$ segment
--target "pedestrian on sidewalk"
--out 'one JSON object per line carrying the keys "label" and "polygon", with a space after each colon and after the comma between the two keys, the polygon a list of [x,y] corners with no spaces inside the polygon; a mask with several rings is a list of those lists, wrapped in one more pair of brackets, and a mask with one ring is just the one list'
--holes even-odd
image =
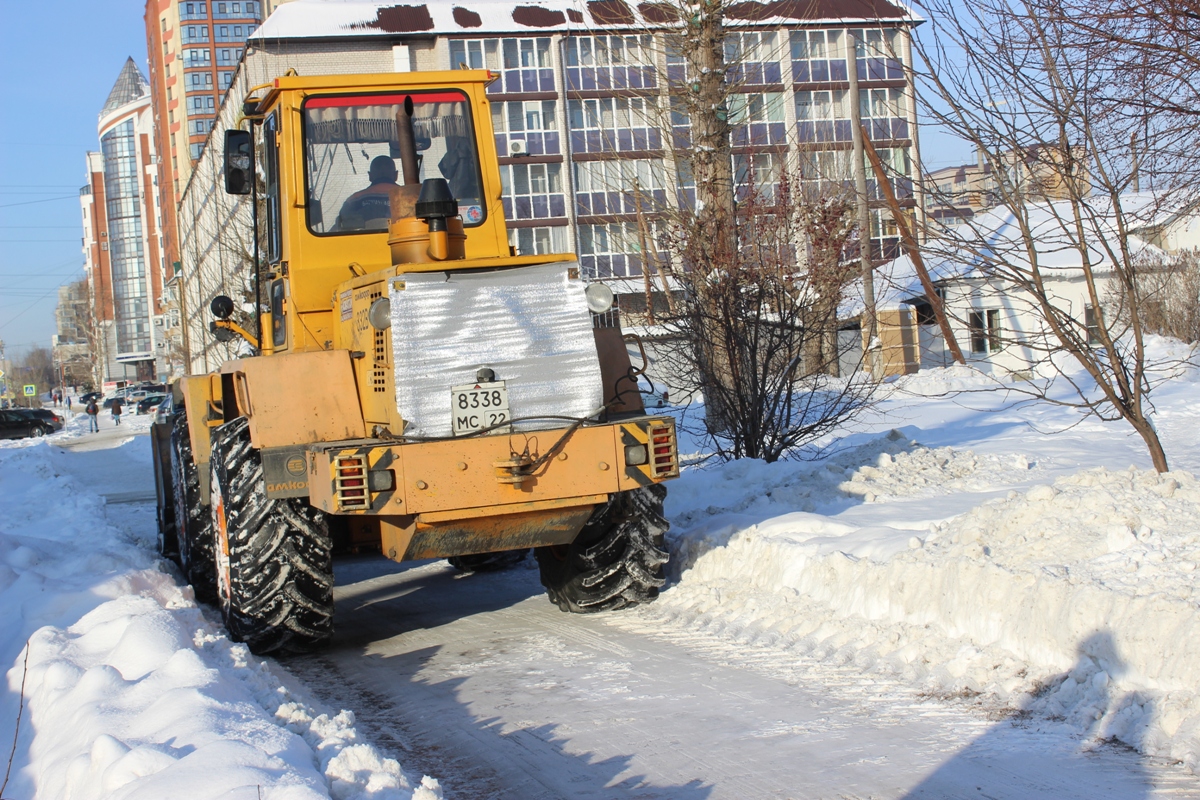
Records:
{"label": "pedestrian on sidewalk", "polygon": [[67,396],[66,400],[66,404],[68,412],[72,411],[72,396]]}
{"label": "pedestrian on sidewalk", "polygon": [[118,398],[112,403],[112,415],[115,425],[120,426],[120,419],[122,411],[122,401]]}
{"label": "pedestrian on sidewalk", "polygon": [[88,402],[85,408],[85,412],[88,416],[89,420],[89,432],[99,432],[98,419],[99,408],[94,398]]}

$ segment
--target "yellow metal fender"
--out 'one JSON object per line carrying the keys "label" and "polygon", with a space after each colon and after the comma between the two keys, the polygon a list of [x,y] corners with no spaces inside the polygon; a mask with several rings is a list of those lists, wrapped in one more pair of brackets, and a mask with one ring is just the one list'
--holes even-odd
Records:
{"label": "yellow metal fender", "polygon": [[226,362],[221,368],[222,376],[227,378],[226,386],[233,391],[237,414],[248,418],[252,444],[259,449],[365,438],[366,433],[349,352],[345,350],[330,350],[255,357]]}

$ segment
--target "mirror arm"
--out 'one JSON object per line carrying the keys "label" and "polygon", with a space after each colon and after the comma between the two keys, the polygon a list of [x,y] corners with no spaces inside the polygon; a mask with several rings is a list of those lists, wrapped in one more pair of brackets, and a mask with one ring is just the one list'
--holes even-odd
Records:
{"label": "mirror arm", "polygon": [[224,320],[213,320],[212,325],[216,328],[228,330],[239,335],[243,338],[255,349],[259,349],[258,339],[235,322],[226,319]]}

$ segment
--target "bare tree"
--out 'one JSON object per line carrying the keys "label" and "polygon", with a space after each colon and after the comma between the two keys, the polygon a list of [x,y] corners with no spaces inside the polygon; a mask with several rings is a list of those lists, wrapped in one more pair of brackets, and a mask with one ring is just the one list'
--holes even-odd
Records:
{"label": "bare tree", "polygon": [[[825,176],[791,174],[784,157],[786,142],[753,140],[749,134],[753,104],[768,102],[752,76],[763,62],[784,60],[783,48],[774,34],[728,20],[734,4],[723,0],[680,0],[652,4],[664,27],[656,30],[668,69],[659,72],[660,103],[645,105],[669,141],[679,189],[654,208],[643,208],[645,194],[638,185],[609,187],[638,198],[638,235],[649,322],[651,318],[673,334],[667,357],[675,388],[704,396],[704,432],[720,457],[776,460],[842,423],[869,401],[873,384],[869,374],[839,377],[838,311],[847,289],[857,279],[860,231],[853,194],[844,187],[845,175]],[[669,274],[680,295],[678,302],[654,310],[652,270]],[[647,235],[646,217],[653,218],[656,236]]]}
{"label": "bare tree", "polygon": [[[718,429],[707,423],[705,429],[718,455],[724,458],[759,458],[771,463],[839,426],[869,403],[875,383],[868,372],[854,369],[848,377],[839,377],[838,308],[857,273],[851,243],[857,233],[854,204],[848,196],[806,198],[793,191],[794,182],[785,175],[768,192],[751,188],[742,195],[732,222],[739,245],[702,270],[690,270],[683,281],[684,303],[666,325],[677,334],[669,355],[676,375],[693,376],[684,390],[704,393],[705,404],[720,404],[724,424]],[[673,250],[686,251],[688,237],[702,235],[695,227],[675,226],[672,233],[680,238]],[[716,367],[725,371],[719,378],[706,372]]]}
{"label": "bare tree", "polygon": [[[1113,71],[1120,67],[1121,50],[1111,43],[1084,39],[1066,22],[1067,7],[1054,0],[987,0],[966,6],[946,0],[932,0],[924,5],[934,27],[917,47],[925,67],[924,89],[935,119],[949,130],[972,143],[993,166],[1000,211],[970,220],[927,244],[927,249],[976,278],[961,281],[960,291],[987,294],[1010,315],[1010,324],[1001,332],[979,317],[959,321],[992,350],[998,345],[1021,352],[1037,378],[1026,389],[1040,398],[1070,405],[1105,420],[1124,420],[1140,435],[1158,472],[1168,470],[1167,458],[1151,417],[1149,395],[1155,370],[1145,350],[1141,273],[1155,253],[1135,232],[1177,199],[1165,191],[1133,208],[1127,195],[1136,167],[1126,146],[1133,128],[1147,121],[1127,109],[1116,110],[1108,100]],[[1125,315],[1107,314],[1104,301],[1115,291]],[[1076,381],[1068,361],[1083,369],[1089,379]],[[1023,317],[1037,320],[1033,327],[1021,327],[1016,320]],[[1064,398],[1059,387],[1067,384],[1073,391]]]}

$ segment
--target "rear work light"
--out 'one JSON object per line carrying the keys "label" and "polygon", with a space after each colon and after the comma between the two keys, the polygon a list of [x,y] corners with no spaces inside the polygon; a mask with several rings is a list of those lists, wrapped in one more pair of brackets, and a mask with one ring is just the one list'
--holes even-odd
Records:
{"label": "rear work light", "polygon": [[334,459],[334,488],[339,510],[356,510],[370,508],[370,497],[367,484],[366,460],[364,456],[339,456]]}
{"label": "rear work light", "polygon": [[650,458],[650,470],[653,478],[664,478],[675,477],[679,475],[678,451],[674,424],[669,423],[651,423],[649,430]]}

